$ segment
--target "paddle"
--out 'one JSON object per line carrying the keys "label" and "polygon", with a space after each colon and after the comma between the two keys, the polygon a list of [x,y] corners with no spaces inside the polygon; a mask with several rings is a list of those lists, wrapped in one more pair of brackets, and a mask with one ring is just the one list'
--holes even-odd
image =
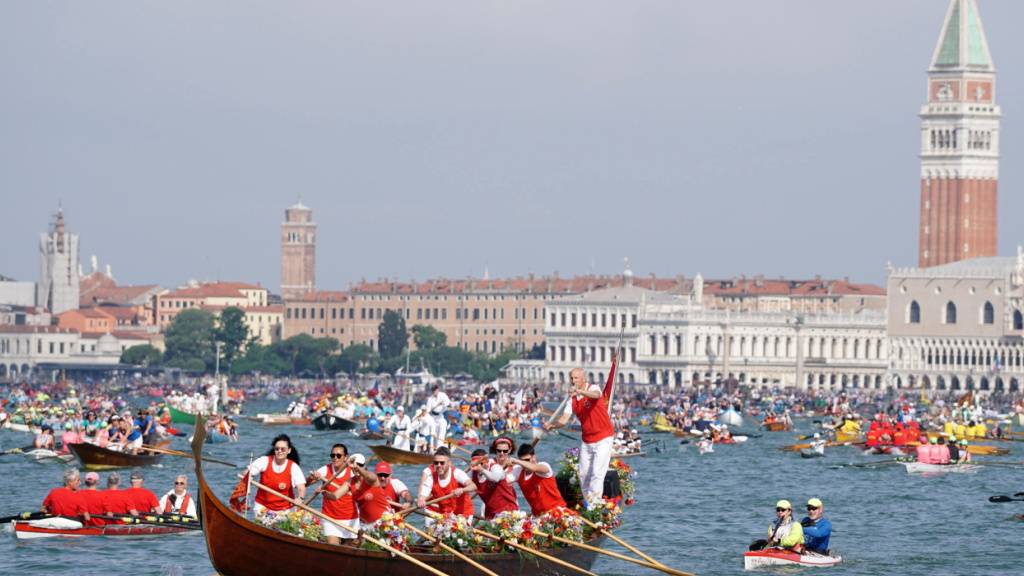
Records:
{"label": "paddle", "polygon": [[26,520],[33,520],[51,517],[52,515],[48,513],[40,511],[33,512],[25,512],[15,515],[4,517],[0,517],[0,524],[6,524],[13,521]]}
{"label": "paddle", "polygon": [[[154,447],[154,446],[143,445],[140,449],[162,454],[170,455],[193,459],[192,455],[177,450]],[[230,467],[237,468],[238,466],[233,463],[206,457],[202,457],[203,461],[225,465]]]}
{"label": "paddle", "polygon": [[550,534],[534,529],[533,533],[542,537],[593,552],[603,554],[624,561],[629,562],[676,576],[695,576],[692,574],[657,564],[653,564],[645,561],[621,554],[603,549],[583,543]]}
{"label": "paddle", "polygon": [[[473,528],[473,532],[478,535],[489,539],[498,541],[503,544],[524,552],[534,555],[540,558],[588,576],[597,576],[595,573],[558,558],[552,556],[530,547],[511,541],[505,540],[500,536],[475,528]],[[429,513],[422,511],[416,511],[416,513],[425,516],[434,518],[436,520],[442,517],[441,515],[433,512]]]}
{"label": "paddle", "polygon": [[1009,496],[1001,495],[989,496],[989,502],[998,503],[1004,503],[1014,501],[1024,501],[1024,498],[1014,498]]}
{"label": "paddle", "polygon": [[[572,395],[570,392],[559,405],[554,412],[550,413],[549,417],[545,425],[546,426],[550,427],[560,415],[564,412],[566,406]],[[531,444],[534,448],[543,437],[546,430],[542,428],[542,433],[533,439]]]}
{"label": "paddle", "polygon": [[417,559],[406,553],[391,546],[385,542],[361,533],[330,517],[305,505],[301,502],[264,485],[257,481],[251,480],[253,485],[292,504],[324,521],[329,522],[390,552],[394,555],[398,556],[437,576],[448,576],[447,574]]}
{"label": "paddle", "polygon": [[489,569],[452,547],[442,542],[439,538],[435,537],[424,531],[406,522],[405,526],[409,528],[420,537],[431,541],[442,549],[450,553],[478,569],[489,576],[499,576],[498,574]]}
{"label": "paddle", "polygon": [[[445,496],[440,497],[432,500],[426,501],[423,506],[424,507],[432,505],[449,499],[457,496],[461,496],[463,494],[457,495],[453,492]],[[397,512],[403,516],[409,515],[407,514],[418,511],[422,507],[414,505],[411,505]]]}

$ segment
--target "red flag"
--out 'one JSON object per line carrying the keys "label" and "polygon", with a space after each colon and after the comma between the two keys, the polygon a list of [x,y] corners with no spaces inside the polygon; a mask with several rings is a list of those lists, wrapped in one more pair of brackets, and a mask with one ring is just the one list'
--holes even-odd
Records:
{"label": "red flag", "polygon": [[242,478],[241,478],[231,494],[229,498],[229,503],[232,509],[240,513],[244,513],[246,511],[249,480],[249,474],[248,470]]}

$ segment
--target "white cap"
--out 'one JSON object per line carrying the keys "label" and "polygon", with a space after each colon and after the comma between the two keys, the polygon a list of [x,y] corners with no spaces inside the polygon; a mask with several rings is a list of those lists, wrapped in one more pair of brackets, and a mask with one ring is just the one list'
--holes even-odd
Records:
{"label": "white cap", "polygon": [[366,461],[365,456],[359,453],[355,453],[357,454],[353,454],[351,458],[354,463],[362,465],[365,465]]}
{"label": "white cap", "polygon": [[404,412],[404,407],[400,405],[396,408],[396,412],[401,411],[399,412]]}

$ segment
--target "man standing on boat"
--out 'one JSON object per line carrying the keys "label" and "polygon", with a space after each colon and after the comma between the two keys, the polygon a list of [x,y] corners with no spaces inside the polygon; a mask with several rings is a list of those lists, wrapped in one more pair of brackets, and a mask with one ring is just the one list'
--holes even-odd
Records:
{"label": "man standing on boat", "polygon": [[385,429],[393,433],[392,447],[397,449],[409,451],[410,447],[411,420],[405,412],[404,406],[399,405],[386,424]]}
{"label": "man standing on boat", "polygon": [[449,408],[451,401],[449,397],[438,385],[434,385],[431,390],[431,395],[426,402],[426,408],[428,415],[433,421],[430,450],[434,450],[440,446],[444,446],[447,434],[448,423],[445,414]]}
{"label": "man standing on boat", "polygon": [[617,367],[618,353],[613,349],[611,356],[611,368],[606,382],[603,388],[595,384],[588,384],[583,368],[576,368],[571,371],[570,378],[572,386],[571,401],[556,421],[545,425],[547,430],[563,427],[567,424],[571,415],[576,415],[582,426],[582,445],[580,450],[578,475],[584,498],[589,501],[599,500],[603,495],[604,480],[610,463],[614,436],[614,428],[609,415],[609,403],[613,390]]}

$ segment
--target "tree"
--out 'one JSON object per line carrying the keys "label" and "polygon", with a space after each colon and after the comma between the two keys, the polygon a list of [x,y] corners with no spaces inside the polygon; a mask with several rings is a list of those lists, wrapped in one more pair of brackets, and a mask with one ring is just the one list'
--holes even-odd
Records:
{"label": "tree", "polygon": [[546,355],[546,347],[544,342],[540,342],[542,343],[535,344],[530,350],[527,355],[527,359],[536,360],[541,360],[545,359]]}
{"label": "tree", "polygon": [[513,349],[509,349],[493,357],[481,353],[475,354],[473,359],[470,363],[468,371],[477,381],[484,382],[488,382],[498,378],[501,369],[511,361],[519,357],[518,353]]}
{"label": "tree", "polygon": [[323,375],[326,371],[327,363],[331,355],[339,348],[340,344],[336,339],[328,337],[322,338],[315,338],[306,334],[300,334],[272,345],[273,350],[286,364],[290,368],[289,373],[293,375],[310,374],[318,374]]}
{"label": "tree", "polygon": [[290,372],[290,364],[279,356],[273,347],[253,343],[246,347],[246,352],[231,365],[231,373],[236,374],[248,374],[258,372],[263,374],[282,375]]}
{"label": "tree", "polygon": [[245,322],[245,312],[240,308],[231,306],[226,308],[221,312],[216,331],[216,340],[222,343],[221,352],[224,361],[230,369],[234,360],[239,356],[248,339],[248,328]]}
{"label": "tree", "polygon": [[382,359],[389,359],[397,357],[403,354],[407,346],[409,337],[404,318],[398,311],[387,310],[384,314],[378,330],[379,349],[379,353]]}
{"label": "tree", "polygon": [[417,324],[412,327],[413,339],[416,345],[417,350],[424,351],[436,350],[447,346],[447,334],[430,326]]}
{"label": "tree", "polygon": [[149,344],[143,344],[130,347],[125,350],[121,356],[120,363],[127,364],[138,366],[154,366],[159,365],[163,357],[161,351]]}
{"label": "tree", "polygon": [[368,370],[376,365],[378,358],[374,350],[365,344],[353,344],[341,351],[340,355],[333,357],[331,362],[328,363],[330,373],[338,373],[353,374],[359,371],[363,371]]}
{"label": "tree", "polygon": [[213,365],[215,352],[214,346],[215,324],[213,315],[207,311],[193,308],[183,311],[177,315],[165,333],[166,352],[165,357],[166,365],[192,371],[206,371]]}
{"label": "tree", "polygon": [[470,363],[474,355],[470,352],[458,347],[445,346],[435,350],[431,350],[429,356],[425,359],[432,372],[438,375],[450,375],[468,372]]}

